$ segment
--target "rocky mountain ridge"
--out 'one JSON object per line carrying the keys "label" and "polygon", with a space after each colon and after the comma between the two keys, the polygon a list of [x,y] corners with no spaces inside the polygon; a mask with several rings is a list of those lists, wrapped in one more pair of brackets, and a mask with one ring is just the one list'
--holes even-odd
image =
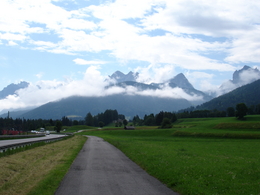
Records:
{"label": "rocky mountain ridge", "polygon": [[0,92],[0,99],[4,99],[5,98],[9,95],[13,95],[16,94],[17,91],[21,89],[27,88],[29,85],[29,83],[24,81],[19,82],[21,83],[15,84],[13,83],[9,85],[2,90]]}
{"label": "rocky mountain ridge", "polygon": [[238,70],[236,70],[233,74],[232,80],[229,80],[225,82],[219,87],[220,91],[220,94],[224,94],[229,92],[235,89],[244,85],[249,84],[259,79],[260,79],[260,71],[256,68],[254,69],[249,66],[245,65],[242,69]]}

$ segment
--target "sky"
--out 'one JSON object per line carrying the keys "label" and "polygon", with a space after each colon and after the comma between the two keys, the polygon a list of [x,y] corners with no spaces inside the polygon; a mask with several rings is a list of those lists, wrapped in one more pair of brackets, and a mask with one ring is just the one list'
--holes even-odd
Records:
{"label": "sky", "polygon": [[[234,1],[216,0],[106,0],[0,0],[0,91],[9,84],[24,81],[31,83],[29,88],[19,92],[19,97],[11,96],[0,102],[1,109],[39,105],[71,95],[92,95],[104,93],[104,80],[118,70],[126,74],[130,71],[139,72],[138,81],[148,83],[161,83],[182,72],[196,89],[204,91],[216,89],[224,82],[232,78],[233,71],[241,69],[245,65],[260,69],[260,0],[238,0]],[[105,94],[113,93],[108,90]],[[122,89],[113,89],[118,91]]]}

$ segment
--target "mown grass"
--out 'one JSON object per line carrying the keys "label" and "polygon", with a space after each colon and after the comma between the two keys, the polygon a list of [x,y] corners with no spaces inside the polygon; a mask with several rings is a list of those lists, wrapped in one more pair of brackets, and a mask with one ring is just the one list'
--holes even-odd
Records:
{"label": "mown grass", "polygon": [[43,194],[54,194],[64,176],[75,158],[85,142],[86,138],[82,136],[74,136],[68,139],[56,142],[28,150],[4,157],[0,157],[0,195],[8,195],[17,194],[21,195],[26,194],[34,195]]}
{"label": "mown grass", "polygon": [[[246,121],[238,121],[233,118],[217,118],[195,119],[185,119],[175,124],[172,129],[148,129],[142,130],[140,129],[132,131],[117,130],[95,131],[87,132],[88,135],[95,135],[103,138],[117,147],[150,174],[157,178],[174,190],[184,195],[203,194],[207,195],[210,194],[232,195],[245,194],[260,194],[260,139],[250,139],[220,138],[213,136],[218,133],[224,133],[241,134],[250,132],[258,137],[260,133],[257,129],[252,128],[252,123],[259,123],[260,116],[248,116]],[[213,133],[212,137],[192,137],[186,136],[182,137],[174,136],[175,131],[207,133]],[[217,125],[227,123],[224,129],[220,128],[216,128]],[[243,128],[239,129],[232,128],[238,124],[242,124]]]}

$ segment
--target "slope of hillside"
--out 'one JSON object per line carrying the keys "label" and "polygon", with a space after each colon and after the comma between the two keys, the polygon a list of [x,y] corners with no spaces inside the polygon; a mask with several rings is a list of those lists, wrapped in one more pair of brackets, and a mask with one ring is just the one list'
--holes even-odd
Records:
{"label": "slope of hillside", "polygon": [[225,111],[228,107],[234,107],[239,103],[244,103],[248,106],[260,104],[260,80],[258,80],[254,82],[243,86],[236,89],[226,94],[213,99],[208,102],[204,103],[201,105],[196,107],[197,110],[201,110],[205,109],[210,110],[216,109]]}
{"label": "slope of hillside", "polygon": [[103,112],[107,109],[116,109],[119,114],[123,114],[126,116],[133,116],[137,115],[142,116],[146,114],[157,113],[161,111],[176,111],[187,107],[187,105],[192,106],[187,100],[183,99],[160,98],[156,97],[134,95],[136,96],[126,95],[109,95],[111,96],[99,97],[82,97],[76,96],[63,99],[59,101],[53,102],[48,103],[30,111],[20,116],[20,117],[34,119],[42,118],[43,119],[59,119],[64,116],[68,116],[75,115],[84,118],[89,111],[93,115]]}

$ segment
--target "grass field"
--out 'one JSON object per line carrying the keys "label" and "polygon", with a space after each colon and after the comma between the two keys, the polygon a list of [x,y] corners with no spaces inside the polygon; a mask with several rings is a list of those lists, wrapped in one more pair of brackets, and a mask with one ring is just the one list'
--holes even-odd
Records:
{"label": "grass field", "polygon": [[[172,129],[164,129],[140,127],[133,131],[119,130],[114,130],[92,131],[87,132],[88,135],[95,135],[103,138],[117,147],[149,173],[157,178],[174,190],[184,195],[197,194],[218,194],[222,195],[255,194],[260,194],[260,139],[257,139],[260,133],[259,125],[260,121],[260,116],[247,116],[247,120],[243,121],[239,121],[234,118],[215,118],[193,119],[183,119],[174,124]],[[221,136],[220,135],[233,134],[233,139]],[[181,136],[176,134],[176,132],[189,132]],[[251,135],[250,139],[242,139],[244,135]]]}
{"label": "grass field", "polygon": [[0,158],[0,195],[23,195],[27,194],[32,195],[54,194],[60,183],[70,166],[73,161],[82,147],[86,140],[86,137],[80,136],[74,136],[70,138],[65,140],[59,141],[41,146],[21,152],[3,157]]}

